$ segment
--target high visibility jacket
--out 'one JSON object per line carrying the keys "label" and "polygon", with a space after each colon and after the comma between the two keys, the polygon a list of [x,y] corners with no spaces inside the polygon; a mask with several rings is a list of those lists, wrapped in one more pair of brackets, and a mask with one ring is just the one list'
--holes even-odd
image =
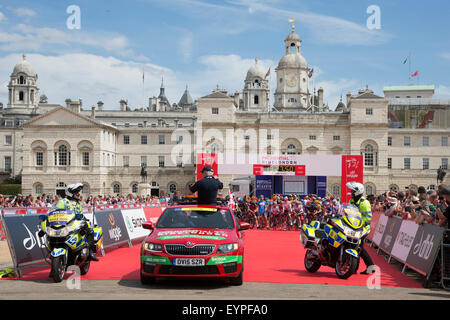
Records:
{"label": "high visibility jacket", "polygon": [[64,199],[59,200],[56,205],[56,208],[59,209],[65,210],[69,210],[76,214],[82,214],[82,206],[79,202],[67,199],[68,198],[64,198]]}
{"label": "high visibility jacket", "polygon": [[362,197],[355,203],[355,202],[353,198],[350,200],[350,204],[357,206],[359,210],[363,217],[364,224],[369,226],[372,219],[372,215],[371,206],[369,201]]}

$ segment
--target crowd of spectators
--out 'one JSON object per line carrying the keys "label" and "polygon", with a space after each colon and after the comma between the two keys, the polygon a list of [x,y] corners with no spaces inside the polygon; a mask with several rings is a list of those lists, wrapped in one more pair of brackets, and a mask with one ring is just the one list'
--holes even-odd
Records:
{"label": "crowd of spectators", "polygon": [[[126,196],[120,195],[111,195],[105,196],[101,195],[95,196],[91,195],[83,199],[83,203],[89,206],[90,205],[100,206],[120,204],[136,204],[149,203],[154,205],[158,205],[162,202],[170,200],[170,197],[160,196],[162,197],[152,196],[137,196],[130,194]],[[44,194],[36,197],[31,195],[25,196],[20,194],[16,196],[4,196],[0,194],[0,207],[5,207],[9,208],[16,207],[43,208],[48,208],[52,207],[61,199],[61,195],[48,195]]]}
{"label": "crowd of spectators", "polygon": [[367,198],[371,203],[373,212],[382,211],[388,216],[399,216],[405,220],[412,220],[419,224],[427,223],[434,224],[444,227],[448,227],[449,216],[450,190],[446,185],[440,185],[437,190],[431,190],[427,191],[423,186],[419,187],[418,190],[408,190],[401,192],[390,191],[378,196],[368,196]]}

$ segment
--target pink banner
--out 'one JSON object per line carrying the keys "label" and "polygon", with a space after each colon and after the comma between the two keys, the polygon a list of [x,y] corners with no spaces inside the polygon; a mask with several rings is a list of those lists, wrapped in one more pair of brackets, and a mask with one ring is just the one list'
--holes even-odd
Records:
{"label": "pink banner", "polygon": [[342,164],[341,187],[341,203],[346,204],[350,202],[351,196],[351,192],[346,186],[347,183],[353,181],[363,183],[363,155],[342,155]]}

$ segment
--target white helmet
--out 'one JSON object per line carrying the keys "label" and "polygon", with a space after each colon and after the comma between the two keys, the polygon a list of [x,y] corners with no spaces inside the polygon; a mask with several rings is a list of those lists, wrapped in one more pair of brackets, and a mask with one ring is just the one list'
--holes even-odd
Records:
{"label": "white helmet", "polygon": [[73,197],[74,193],[79,192],[83,189],[84,185],[83,184],[78,182],[78,183],[71,184],[68,186],[67,187],[65,191],[66,195],[71,198]]}
{"label": "white helmet", "polygon": [[356,196],[361,195],[363,194],[365,190],[363,184],[353,181],[352,182],[348,182],[346,185],[350,190],[354,191],[354,195]]}

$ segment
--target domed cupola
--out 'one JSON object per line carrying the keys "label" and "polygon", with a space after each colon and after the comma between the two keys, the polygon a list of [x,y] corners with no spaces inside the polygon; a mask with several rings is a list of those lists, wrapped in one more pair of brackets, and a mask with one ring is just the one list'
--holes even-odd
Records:
{"label": "domed cupola", "polygon": [[26,59],[26,54],[23,54],[22,57],[22,61],[21,61],[15,65],[12,75],[18,75],[22,73],[23,74],[27,76],[34,77],[36,76],[36,74],[34,70],[32,65]]}
{"label": "domed cupola", "polygon": [[33,66],[26,59],[26,55],[22,54],[22,61],[16,64],[10,77],[10,81],[8,85],[9,94],[8,99],[8,108],[33,108],[37,107],[38,101],[38,94],[37,79],[38,77],[34,70]]}
{"label": "domed cupola", "polygon": [[268,110],[269,92],[269,88],[268,81],[266,78],[267,71],[258,63],[258,58],[255,58],[255,64],[249,68],[245,81],[245,84],[243,94],[244,106],[244,110]]}

